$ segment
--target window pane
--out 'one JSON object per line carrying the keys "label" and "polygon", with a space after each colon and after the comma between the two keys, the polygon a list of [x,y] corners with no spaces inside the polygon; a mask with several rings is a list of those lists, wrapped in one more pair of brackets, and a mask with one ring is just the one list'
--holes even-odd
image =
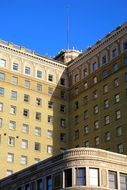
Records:
{"label": "window pane", "polygon": [[98,169],[96,169],[90,168],[89,173],[90,171],[90,185],[93,186],[99,186],[99,178]]}

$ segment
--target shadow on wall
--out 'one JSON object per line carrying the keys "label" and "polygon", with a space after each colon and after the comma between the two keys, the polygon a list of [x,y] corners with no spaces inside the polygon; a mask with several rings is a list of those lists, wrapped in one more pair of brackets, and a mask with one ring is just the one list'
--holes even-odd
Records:
{"label": "shadow on wall", "polygon": [[[50,148],[51,150],[53,155],[55,155],[59,153],[64,151],[64,150],[68,149],[69,134],[68,117],[69,112],[68,105],[68,91],[67,76],[67,72],[65,76],[65,73],[68,71],[64,71],[58,83],[53,92],[50,100],[48,104],[48,108],[53,110],[53,115],[48,115],[48,123],[54,124],[53,125],[53,143],[51,148],[49,144],[48,150],[49,149],[50,152]],[[51,90],[52,92],[52,89]]]}

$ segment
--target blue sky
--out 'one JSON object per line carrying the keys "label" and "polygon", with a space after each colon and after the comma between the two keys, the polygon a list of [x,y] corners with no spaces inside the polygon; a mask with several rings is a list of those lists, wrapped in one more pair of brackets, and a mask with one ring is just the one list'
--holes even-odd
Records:
{"label": "blue sky", "polygon": [[0,39],[6,40],[33,50],[43,55],[47,55],[52,57],[56,55],[61,49],[67,49],[67,24],[68,6],[69,8],[70,27],[69,34],[69,40],[70,48],[74,48],[80,50],[84,50],[90,45],[94,44],[97,40],[103,38],[106,34],[114,29],[119,25],[127,21],[127,0],[1,0],[0,5]]}

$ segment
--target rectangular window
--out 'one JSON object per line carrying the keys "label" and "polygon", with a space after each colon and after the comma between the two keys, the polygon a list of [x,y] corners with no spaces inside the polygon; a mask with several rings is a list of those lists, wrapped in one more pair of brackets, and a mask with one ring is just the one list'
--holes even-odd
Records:
{"label": "rectangular window", "polygon": [[110,121],[109,115],[108,115],[104,117],[104,124],[107,125],[111,122]]}
{"label": "rectangular window", "polygon": [[23,124],[22,127],[22,132],[24,133],[28,133],[29,131],[29,125],[27,124]]}
{"label": "rectangular window", "polygon": [[1,128],[3,123],[3,119],[1,117],[0,119],[0,128]]}
{"label": "rectangular window", "polygon": [[110,141],[110,132],[106,132],[105,135],[105,139],[106,143],[108,141]]}
{"label": "rectangular window", "polygon": [[52,138],[53,136],[53,131],[49,130],[48,129],[47,134],[48,138]]}
{"label": "rectangular window", "polygon": [[52,124],[53,122],[53,116],[49,115],[48,116],[48,123]]}
{"label": "rectangular window", "polygon": [[60,141],[65,142],[66,140],[66,134],[65,133],[61,133],[60,136]]}
{"label": "rectangular window", "polygon": [[97,63],[95,61],[92,65],[92,71],[98,70],[97,69]]}
{"label": "rectangular window", "polygon": [[40,122],[41,118],[41,113],[40,112],[36,112],[36,118],[35,116],[36,120],[39,120]]}
{"label": "rectangular window", "polygon": [[127,190],[127,175],[125,174],[120,173],[120,189],[123,190]]}
{"label": "rectangular window", "polygon": [[123,44],[123,50],[127,50],[127,42],[126,40]]}
{"label": "rectangular window", "polygon": [[4,88],[0,87],[0,96],[4,96]]}
{"label": "rectangular window", "polygon": [[51,95],[53,94],[54,89],[51,87],[49,87],[48,90],[48,94]]}
{"label": "rectangular window", "polygon": [[89,170],[90,180],[90,186],[99,186],[99,170],[94,168],[90,168]]}
{"label": "rectangular window", "polygon": [[42,84],[38,83],[37,84],[36,89],[38,92],[42,92]]}
{"label": "rectangular window", "polygon": [[48,145],[47,148],[47,152],[48,154],[52,154],[53,152],[53,147],[50,145]]}
{"label": "rectangular window", "polygon": [[52,186],[52,180],[51,176],[47,176],[46,179],[46,190],[52,190],[53,189]]}
{"label": "rectangular window", "polygon": [[65,79],[63,78],[60,79],[60,83],[63,87],[65,84]]}
{"label": "rectangular window", "polygon": [[0,112],[4,111],[3,110],[3,103],[0,102]]}
{"label": "rectangular window", "polygon": [[11,98],[12,100],[16,100],[17,98],[17,92],[15,91],[11,91]]}
{"label": "rectangular window", "polygon": [[65,127],[66,125],[66,120],[64,119],[60,119],[60,125],[61,127]]}
{"label": "rectangular window", "polygon": [[117,173],[113,171],[109,171],[108,173],[109,179],[109,188],[112,189],[117,189]]}
{"label": "rectangular window", "polygon": [[62,173],[56,173],[58,174],[54,174],[53,177],[53,189],[61,189],[62,187],[62,182],[63,184],[62,179]]}
{"label": "rectangular window", "polygon": [[21,156],[20,161],[20,162],[22,165],[26,165],[27,163],[27,156]]}
{"label": "rectangular window", "polygon": [[104,78],[108,77],[108,71],[106,70],[105,69],[102,73],[102,77]]}
{"label": "rectangular window", "polygon": [[94,129],[98,129],[99,127],[99,121],[97,119],[94,123]]}
{"label": "rectangular window", "polygon": [[125,82],[127,82],[127,71],[124,75]]}
{"label": "rectangular window", "polygon": [[5,67],[6,65],[6,60],[2,59],[0,59],[0,67]]}
{"label": "rectangular window", "polygon": [[61,99],[65,99],[65,91],[61,91],[60,93],[60,97]]}
{"label": "rectangular window", "polygon": [[48,108],[52,109],[53,107],[53,102],[52,101],[48,101]]}
{"label": "rectangular window", "polygon": [[13,63],[13,70],[18,71],[18,63]]}
{"label": "rectangular window", "polygon": [[53,75],[49,74],[48,77],[48,81],[53,82]]}
{"label": "rectangular window", "polygon": [[26,66],[25,67],[25,74],[31,75],[30,74],[30,67]]}
{"label": "rectangular window", "polygon": [[117,63],[116,63],[114,64],[113,65],[113,72],[114,72],[118,71],[119,68]]}
{"label": "rectangular window", "polygon": [[28,140],[22,139],[21,144],[21,148],[26,149],[28,148]]}
{"label": "rectangular window", "polygon": [[13,146],[15,146],[15,138],[10,136],[8,138],[8,145]]}
{"label": "rectangular window", "polygon": [[41,136],[41,128],[39,127],[35,127],[35,135],[37,136]]}
{"label": "rectangular window", "polygon": [[65,170],[65,187],[71,187],[72,185],[72,169],[69,169]]}
{"label": "rectangular window", "polygon": [[41,144],[39,142],[35,142],[35,145],[34,150],[39,151],[41,150]]}
{"label": "rectangular window", "polygon": [[60,105],[60,110],[61,112],[65,112],[65,105]]}
{"label": "rectangular window", "polygon": [[98,98],[98,94],[96,89],[94,92],[93,90],[93,99],[97,99]]}
{"label": "rectangular window", "polygon": [[97,77],[95,77],[97,76],[93,77],[93,84],[96,84],[97,82]]}
{"label": "rectangular window", "polygon": [[116,48],[112,50],[112,58],[115,58],[117,55],[117,49]]}
{"label": "rectangular window", "polygon": [[85,147],[90,147],[89,141],[85,141],[84,144]]}
{"label": "rectangular window", "polygon": [[79,116],[77,114],[74,118],[74,123],[76,126],[79,122]]}
{"label": "rectangular window", "polygon": [[79,139],[79,130],[76,130],[74,134],[74,139],[76,139],[74,140]]}
{"label": "rectangular window", "polygon": [[26,117],[30,116],[29,115],[29,110],[28,109],[24,109],[23,111],[23,115]]}
{"label": "rectangular window", "polygon": [[117,137],[121,136],[122,134],[122,127],[117,127],[116,129],[116,133]]}
{"label": "rectangular window", "polygon": [[79,186],[85,186],[86,184],[86,169],[84,168],[76,168],[76,185]]}
{"label": "rectangular window", "polygon": [[26,94],[24,94],[24,100],[25,102],[29,102],[30,98],[30,96]]}
{"label": "rectangular window", "polygon": [[93,110],[94,114],[98,114],[99,110],[98,106],[96,104],[93,108]]}
{"label": "rectangular window", "polygon": [[98,141],[100,141],[99,138],[100,137],[95,137],[94,142],[95,140],[95,146],[98,146],[100,142]]}
{"label": "rectangular window", "polygon": [[124,153],[124,149],[123,144],[119,144],[117,145],[118,153],[122,153],[120,154]]}
{"label": "rectangular window", "polygon": [[106,83],[103,87],[103,94],[107,93],[108,91],[108,85]]}
{"label": "rectangular window", "polygon": [[83,75],[84,77],[88,76],[88,69],[86,67],[83,71]]}
{"label": "rectangular window", "polygon": [[16,106],[12,106],[11,104],[10,109],[10,113],[14,115],[16,114]]}
{"label": "rectangular window", "polygon": [[12,80],[12,84],[17,85],[18,83],[18,77],[14,77],[13,75]]}
{"label": "rectangular window", "polygon": [[38,179],[40,180],[37,180],[37,190],[43,190],[43,186],[42,179]]}
{"label": "rectangular window", "polygon": [[89,129],[88,126],[84,126],[84,133],[85,135],[89,133]]}
{"label": "rectangular window", "polygon": [[120,98],[119,94],[117,94],[114,96],[115,102],[116,103],[120,102]]}
{"label": "rectangular window", "polygon": [[85,111],[84,112],[84,120],[88,119],[88,110],[87,110]]}
{"label": "rectangular window", "polygon": [[0,81],[4,81],[5,79],[5,74],[4,73],[0,73]]}
{"label": "rectangular window", "polygon": [[38,70],[37,71],[37,78],[42,78],[42,71]]}
{"label": "rectangular window", "polygon": [[121,117],[121,112],[122,111],[118,110],[116,112],[116,119],[120,119]]}
{"label": "rectangular window", "polygon": [[114,88],[118,87],[119,85],[119,79],[117,78],[115,79],[114,80]]}
{"label": "rectangular window", "polygon": [[105,54],[102,58],[102,65],[106,64],[107,60],[106,61],[106,56]]}
{"label": "rectangular window", "polygon": [[36,104],[37,106],[41,106],[42,104],[42,99],[40,98],[36,98]]}
{"label": "rectangular window", "polygon": [[127,56],[125,57],[124,58],[124,65],[127,65]]}
{"label": "rectangular window", "polygon": [[10,121],[9,124],[9,129],[14,130],[16,129],[16,122],[14,121]]}
{"label": "rectangular window", "polygon": [[84,90],[87,90],[88,88],[88,83],[86,81],[84,84]]}
{"label": "rectangular window", "polygon": [[12,153],[8,153],[7,158],[8,163],[9,162],[13,162],[14,160],[14,154]]}
{"label": "rectangular window", "polygon": [[30,81],[26,80],[24,82],[24,87],[26,88],[30,88]]}
{"label": "rectangular window", "polygon": [[83,104],[86,105],[88,104],[88,96],[84,96],[86,97],[83,97]]}
{"label": "rectangular window", "polygon": [[110,108],[109,107],[109,100],[107,99],[105,100],[104,101],[104,109]]}

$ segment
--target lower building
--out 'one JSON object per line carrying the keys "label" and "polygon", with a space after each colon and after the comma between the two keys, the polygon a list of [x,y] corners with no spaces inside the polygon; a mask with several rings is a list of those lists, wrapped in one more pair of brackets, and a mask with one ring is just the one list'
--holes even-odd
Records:
{"label": "lower building", "polygon": [[127,156],[99,149],[93,148],[75,148],[66,151],[56,156],[47,159],[31,166],[1,180],[0,181],[0,190],[59,190],[63,190],[61,189],[68,190],[84,190],[82,189],[89,190],[95,190],[99,189],[104,190],[114,189],[121,190],[127,190]]}

